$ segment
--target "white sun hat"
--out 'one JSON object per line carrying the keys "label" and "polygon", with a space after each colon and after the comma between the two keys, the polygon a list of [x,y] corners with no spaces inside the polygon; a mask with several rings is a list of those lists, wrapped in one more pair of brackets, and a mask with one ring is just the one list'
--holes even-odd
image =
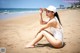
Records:
{"label": "white sun hat", "polygon": [[57,10],[55,6],[50,5],[50,7],[49,5],[47,9],[46,7],[47,10],[52,11],[55,13],[57,12]]}

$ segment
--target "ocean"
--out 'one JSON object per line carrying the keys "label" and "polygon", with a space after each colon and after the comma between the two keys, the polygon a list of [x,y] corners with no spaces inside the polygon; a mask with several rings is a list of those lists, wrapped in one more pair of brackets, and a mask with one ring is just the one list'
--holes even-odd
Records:
{"label": "ocean", "polygon": [[39,8],[0,8],[0,20],[3,19],[11,18],[16,16],[20,16],[26,14],[35,13],[39,12]]}

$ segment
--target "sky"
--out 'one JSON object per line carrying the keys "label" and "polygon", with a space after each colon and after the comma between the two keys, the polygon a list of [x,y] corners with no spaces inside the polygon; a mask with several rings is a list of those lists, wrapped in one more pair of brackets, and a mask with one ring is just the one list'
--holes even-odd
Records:
{"label": "sky", "polygon": [[66,7],[70,5],[69,3],[65,2],[62,0],[0,0],[0,8],[43,8],[44,7],[45,8],[49,6],[49,5],[53,5],[58,8],[60,4],[61,5],[64,5]]}

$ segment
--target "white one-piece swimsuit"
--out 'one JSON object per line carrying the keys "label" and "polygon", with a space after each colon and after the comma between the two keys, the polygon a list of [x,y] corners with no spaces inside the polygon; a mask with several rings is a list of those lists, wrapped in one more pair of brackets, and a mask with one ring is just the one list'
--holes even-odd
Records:
{"label": "white one-piece swimsuit", "polygon": [[62,41],[62,45],[63,43],[63,31],[62,27],[59,22],[57,18],[55,16],[54,18],[49,21],[49,22],[53,22],[54,20],[57,21],[60,26],[58,28],[50,27],[46,29],[45,30],[49,31],[54,37],[55,38],[61,41]]}

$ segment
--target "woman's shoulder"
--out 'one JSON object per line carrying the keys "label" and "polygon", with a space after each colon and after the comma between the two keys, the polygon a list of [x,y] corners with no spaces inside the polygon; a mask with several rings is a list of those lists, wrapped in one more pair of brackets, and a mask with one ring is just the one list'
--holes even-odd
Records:
{"label": "woman's shoulder", "polygon": [[50,22],[56,22],[55,16],[54,18],[49,21]]}
{"label": "woman's shoulder", "polygon": [[55,25],[57,24],[57,21],[55,19],[51,19],[48,23],[48,24]]}

